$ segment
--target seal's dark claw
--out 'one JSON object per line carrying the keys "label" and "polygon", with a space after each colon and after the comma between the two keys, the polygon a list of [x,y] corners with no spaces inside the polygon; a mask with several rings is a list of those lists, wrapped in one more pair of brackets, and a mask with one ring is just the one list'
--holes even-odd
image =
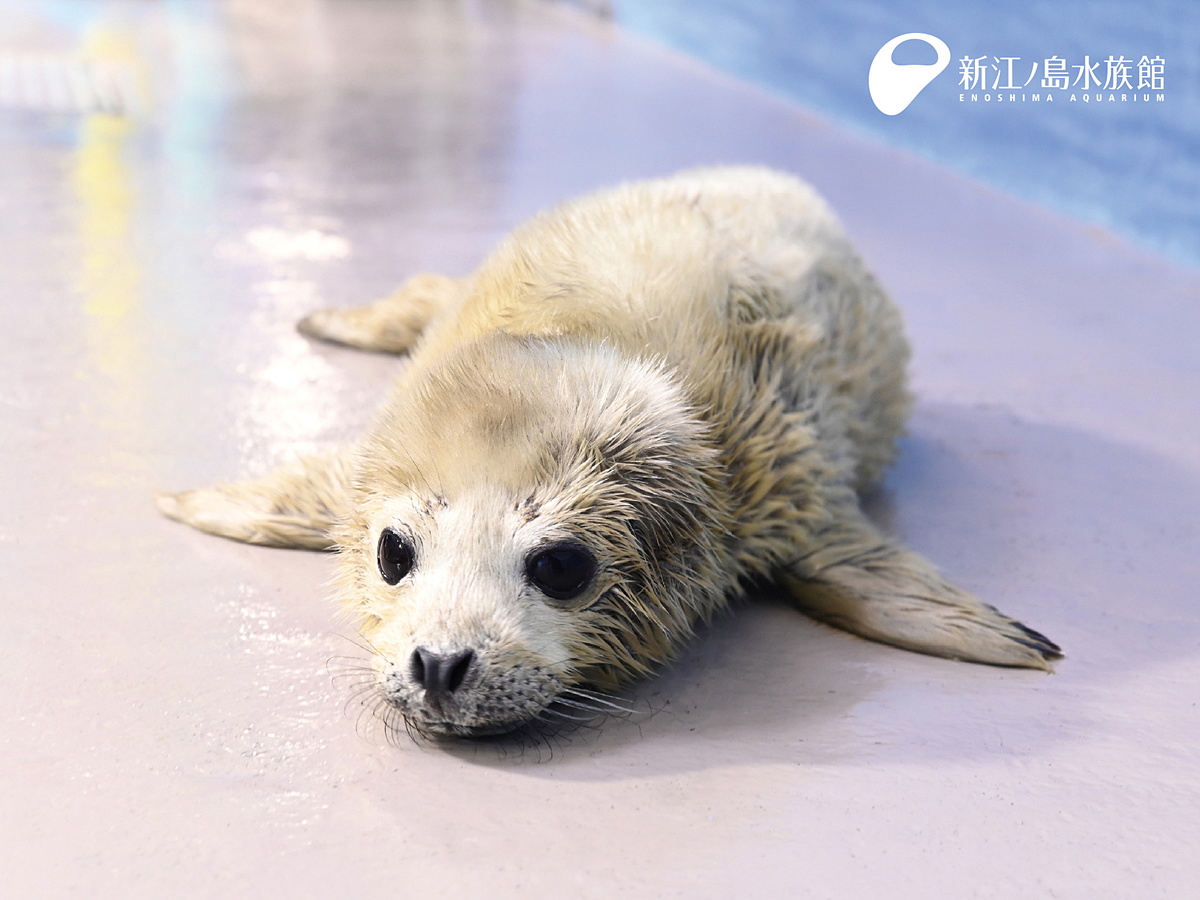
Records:
{"label": "seal's dark claw", "polygon": [[1019,622],[1014,622],[1017,628],[1032,640],[1031,642],[1019,641],[1024,645],[1040,652],[1046,660],[1057,660],[1065,657],[1061,647],[1042,634]]}

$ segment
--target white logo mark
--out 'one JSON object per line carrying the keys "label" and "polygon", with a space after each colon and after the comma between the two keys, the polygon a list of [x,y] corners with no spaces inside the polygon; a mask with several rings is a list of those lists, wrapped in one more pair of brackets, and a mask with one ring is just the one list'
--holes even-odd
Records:
{"label": "white logo mark", "polygon": [[[950,51],[945,42],[934,36],[923,33],[909,33],[895,37],[883,45],[873,59],[868,76],[869,92],[877,108],[886,115],[896,115],[903,111],[930,82],[945,69],[950,59]],[[909,40],[919,40],[933,47],[937,54],[937,62],[930,64],[918,64],[898,65],[892,61],[892,55],[896,47]]]}

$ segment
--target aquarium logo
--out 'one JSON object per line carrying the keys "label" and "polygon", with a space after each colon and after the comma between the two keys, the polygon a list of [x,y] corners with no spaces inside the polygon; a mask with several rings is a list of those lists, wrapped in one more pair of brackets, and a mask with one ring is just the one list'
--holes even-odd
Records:
{"label": "aquarium logo", "polygon": [[[873,59],[868,76],[868,87],[873,102],[882,113],[891,116],[897,115],[906,109],[928,84],[946,68],[950,60],[950,50],[944,41],[932,35],[924,33],[908,33],[893,38],[882,46]],[[922,41],[934,49],[937,55],[936,62],[929,64],[912,64],[898,65],[892,61],[893,52],[900,44],[912,40]]]}

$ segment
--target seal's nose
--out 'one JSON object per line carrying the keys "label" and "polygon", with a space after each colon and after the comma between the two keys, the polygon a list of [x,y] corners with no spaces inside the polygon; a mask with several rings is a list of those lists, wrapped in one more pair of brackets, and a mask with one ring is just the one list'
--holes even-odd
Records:
{"label": "seal's nose", "polygon": [[410,675],[416,683],[430,693],[453,693],[462,685],[474,661],[475,655],[471,648],[447,654],[437,654],[423,647],[417,647],[412,653],[409,667]]}

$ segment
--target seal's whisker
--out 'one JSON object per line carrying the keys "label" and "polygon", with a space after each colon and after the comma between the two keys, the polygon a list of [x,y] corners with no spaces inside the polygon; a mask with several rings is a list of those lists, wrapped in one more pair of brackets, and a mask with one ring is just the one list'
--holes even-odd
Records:
{"label": "seal's whisker", "polygon": [[616,715],[610,710],[570,701],[560,697],[546,708],[556,714],[567,715],[560,707],[566,707],[581,714],[579,717],[581,721],[587,721],[595,718],[612,716]]}
{"label": "seal's whisker", "polygon": [[[399,711],[393,707],[388,706],[385,713],[384,723],[386,739],[391,746],[399,748],[400,744],[400,729],[396,723],[397,716],[407,724],[407,721]],[[411,738],[411,732],[408,733]]]}
{"label": "seal's whisker", "polygon": [[364,739],[370,739],[370,732],[364,731],[363,727],[364,721],[369,724],[375,720],[377,716],[373,705],[363,703],[355,720],[355,732]]}
{"label": "seal's whisker", "polygon": [[570,692],[598,699],[602,699],[612,701],[618,699],[618,696],[610,693],[588,688],[582,685],[576,684],[565,688]]}
{"label": "seal's whisker", "polygon": [[595,720],[582,720],[574,717],[566,716],[566,721],[557,713],[550,711],[551,719],[545,718],[540,714],[536,718],[539,733],[556,738],[561,738],[564,734],[585,731],[597,734],[603,732],[603,725]]}
{"label": "seal's whisker", "polygon": [[[552,723],[542,719],[540,715],[534,717],[538,722],[540,727],[536,734],[534,746],[538,754],[538,763],[542,761],[541,747],[545,746],[549,754],[549,759],[553,759],[556,751],[560,753],[563,751],[562,736],[564,732],[564,725],[556,722]],[[579,728],[594,728],[595,726],[582,725],[574,722],[570,727],[573,731]]]}
{"label": "seal's whisker", "polygon": [[347,661],[352,664],[364,664],[364,659],[360,656],[339,655],[339,654],[328,657],[328,664],[337,665],[343,664],[343,661]]}
{"label": "seal's whisker", "polygon": [[[430,734],[422,728],[410,717],[401,715],[405,730],[410,740],[415,744],[422,746],[428,744],[432,738]],[[395,733],[398,738],[399,733],[399,729],[395,729]]]}
{"label": "seal's whisker", "polygon": [[392,746],[399,746],[395,737],[396,727],[394,723],[394,719],[398,712],[395,708],[390,706],[381,695],[371,707],[373,721],[378,722],[382,728],[385,742]]}
{"label": "seal's whisker", "polygon": [[562,719],[584,723],[592,721],[596,717],[595,715],[587,716],[574,716],[562,711],[551,708],[548,708],[542,712]]}
{"label": "seal's whisker", "polygon": [[369,675],[374,673],[375,669],[371,666],[365,665],[352,666],[348,664],[341,664],[334,666],[327,666],[327,669],[331,669],[330,676],[339,678],[351,674]]}
{"label": "seal's whisker", "polygon": [[604,704],[590,698],[577,698],[565,696],[561,693],[554,702],[570,705],[577,708],[607,714],[631,714],[636,711],[611,704]]}
{"label": "seal's whisker", "polygon": [[[351,687],[351,697],[346,706],[361,692],[361,685],[369,685],[374,683],[375,670],[368,661],[360,656],[334,655],[327,658],[325,665],[326,672],[333,684],[337,687],[348,683]],[[336,636],[349,640],[361,649],[367,649],[344,635],[339,634]]]}
{"label": "seal's whisker", "polygon": [[[351,708],[354,698],[350,698],[344,703],[342,711],[343,715],[349,716],[351,712]],[[358,731],[358,720],[361,720],[366,704],[360,702],[359,707],[360,707],[359,711],[356,715],[356,734]]]}
{"label": "seal's whisker", "polygon": [[353,636],[345,634],[341,632],[330,632],[333,636],[348,642],[372,656],[377,656],[382,655],[369,639],[364,635],[360,633]]}
{"label": "seal's whisker", "polygon": [[567,695],[576,695],[572,699],[580,703],[591,703],[600,706],[606,707],[610,710],[621,713],[631,715],[644,714],[642,710],[634,708],[598,694],[572,687],[563,691],[558,698],[561,702],[567,702]]}
{"label": "seal's whisker", "polygon": [[374,670],[366,667],[356,669],[343,671],[330,675],[330,679],[336,684],[338,682],[343,682],[349,679],[357,679],[360,681],[374,681]]}
{"label": "seal's whisker", "polygon": [[345,705],[347,712],[351,704],[357,701],[360,706],[366,706],[370,704],[374,690],[374,684],[365,684],[357,687],[349,692]]}
{"label": "seal's whisker", "polygon": [[374,681],[374,670],[367,668],[353,670],[349,670],[332,674],[330,676],[331,681],[335,683],[344,682],[351,679],[362,681]]}

